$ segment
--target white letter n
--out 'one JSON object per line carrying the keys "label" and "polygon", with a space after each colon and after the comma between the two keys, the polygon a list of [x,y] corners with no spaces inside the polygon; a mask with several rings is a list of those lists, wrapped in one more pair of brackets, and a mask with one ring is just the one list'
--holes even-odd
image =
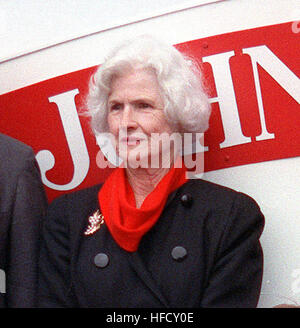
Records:
{"label": "white letter n", "polygon": [[286,91],[300,104],[300,79],[280,60],[274,54],[267,46],[263,45],[264,46],[260,46],[243,49],[243,53],[250,55],[252,63],[256,90],[260,117],[261,121],[262,131],[261,135],[257,136],[255,140],[262,140],[274,138],[274,134],[268,133],[266,129],[260,84],[259,80],[257,64],[258,63],[273,77],[282,88]]}

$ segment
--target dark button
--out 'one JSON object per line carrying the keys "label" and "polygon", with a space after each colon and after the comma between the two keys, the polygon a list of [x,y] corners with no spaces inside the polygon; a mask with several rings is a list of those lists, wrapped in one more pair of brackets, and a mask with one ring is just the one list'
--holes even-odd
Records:
{"label": "dark button", "polygon": [[109,259],[107,255],[103,253],[100,253],[96,255],[94,259],[94,264],[98,267],[103,268],[107,266],[109,262]]}
{"label": "dark button", "polygon": [[174,247],[171,253],[172,256],[174,260],[179,261],[181,261],[185,259],[187,255],[187,251],[184,247],[180,246],[175,246],[177,247]]}
{"label": "dark button", "polygon": [[193,202],[193,199],[191,195],[189,194],[184,194],[183,196],[182,194],[181,201],[183,205],[183,206],[187,207],[191,207]]}

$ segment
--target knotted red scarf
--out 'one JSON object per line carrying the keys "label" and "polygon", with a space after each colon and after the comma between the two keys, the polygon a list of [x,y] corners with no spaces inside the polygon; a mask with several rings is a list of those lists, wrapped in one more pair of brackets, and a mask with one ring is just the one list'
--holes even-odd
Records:
{"label": "knotted red scarf", "polygon": [[139,243],[142,238],[154,225],[160,217],[166,203],[169,194],[178,188],[186,182],[186,169],[184,166],[181,168],[171,168],[169,172],[165,175],[155,188],[145,199],[141,207],[136,209],[135,197],[132,189],[127,179],[125,169],[121,167],[115,169],[109,177],[107,178],[98,195],[101,211],[104,216],[104,220],[112,236],[119,246],[127,251],[132,252],[137,251]]}

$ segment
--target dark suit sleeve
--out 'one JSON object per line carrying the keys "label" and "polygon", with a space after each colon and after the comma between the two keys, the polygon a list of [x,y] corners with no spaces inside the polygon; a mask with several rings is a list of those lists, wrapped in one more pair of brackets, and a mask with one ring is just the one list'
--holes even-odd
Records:
{"label": "dark suit sleeve", "polygon": [[220,240],[214,248],[216,251],[214,263],[211,270],[208,284],[204,292],[201,305],[204,307],[248,308],[257,306],[261,286],[263,266],[263,255],[259,239],[263,229],[264,223],[264,218],[259,208],[253,199],[243,194],[239,193],[236,198],[232,207],[231,212],[223,228]]}
{"label": "dark suit sleeve", "polygon": [[24,164],[24,168],[18,175],[13,205],[9,241],[9,250],[6,295],[8,307],[36,307],[37,287],[37,271],[40,236],[42,220],[46,210],[47,204],[47,200],[40,176],[40,172],[36,161],[34,157],[34,153],[30,150],[27,154]]}
{"label": "dark suit sleeve", "polygon": [[39,287],[38,306],[43,308],[48,307],[76,307],[71,294],[70,254],[70,245],[69,241],[70,235],[69,227],[66,215],[65,216],[66,208],[68,203],[67,198],[68,195],[65,195],[52,202],[48,209],[43,230],[42,247],[41,246],[39,269]]}

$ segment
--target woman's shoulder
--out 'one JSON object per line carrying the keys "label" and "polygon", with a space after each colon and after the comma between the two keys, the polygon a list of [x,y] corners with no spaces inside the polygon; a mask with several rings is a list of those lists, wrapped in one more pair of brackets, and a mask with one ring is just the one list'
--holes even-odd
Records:
{"label": "woman's shoulder", "polygon": [[190,190],[195,196],[207,198],[213,197],[214,198],[217,196],[221,195],[225,195],[229,197],[235,197],[237,193],[240,193],[238,191],[228,187],[200,178],[192,178],[187,181],[188,182],[184,185],[186,190]]}
{"label": "woman's shoulder", "polygon": [[193,206],[191,206],[192,211],[196,220],[200,218],[205,218],[206,226],[209,236],[215,236],[213,237],[216,241],[224,232],[228,233],[229,238],[236,238],[251,231],[258,237],[261,235],[264,225],[264,216],[257,202],[250,196],[242,192],[208,181],[201,179],[190,179],[185,185],[185,190],[182,190],[183,193],[190,194]]}
{"label": "woman's shoulder", "polygon": [[93,186],[67,193],[56,198],[51,202],[48,208],[46,218],[48,221],[52,218],[55,220],[64,221],[65,223],[67,218],[72,218],[72,222],[77,217],[85,216],[99,208],[98,197],[98,193],[102,185],[103,184],[98,184]]}
{"label": "woman's shoulder", "polygon": [[59,233],[67,238],[71,234],[75,238],[73,235],[78,235],[81,228],[85,223],[90,215],[99,208],[98,193],[101,187],[101,183],[93,186],[61,195],[53,200],[48,207],[46,215],[43,224],[45,233]]}
{"label": "woman's shoulder", "polygon": [[204,201],[206,204],[210,204],[214,207],[219,206],[230,205],[235,202],[237,202],[241,205],[259,208],[259,206],[256,201],[249,195],[243,192],[212,182],[202,179],[189,179],[184,187],[183,192],[190,193],[193,198],[197,201],[200,202]]}
{"label": "woman's shoulder", "polygon": [[98,193],[101,188],[102,184],[98,184],[89,187],[63,194],[63,195],[59,196],[52,201],[51,205],[55,206],[59,204],[72,203],[85,203],[89,201],[97,199],[97,197]]}

